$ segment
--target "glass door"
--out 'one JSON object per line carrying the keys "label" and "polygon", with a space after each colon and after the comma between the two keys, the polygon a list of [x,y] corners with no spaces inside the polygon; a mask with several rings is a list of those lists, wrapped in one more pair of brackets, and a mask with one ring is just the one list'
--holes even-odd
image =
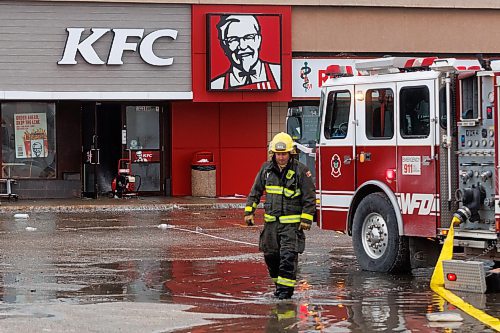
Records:
{"label": "glass door", "polygon": [[108,195],[111,191],[111,184],[113,179],[117,173],[117,164],[121,154],[120,136],[121,122],[121,105],[112,103],[84,103],[82,106],[82,150],[83,154],[82,173],[82,185],[83,189],[82,194],[85,197],[96,198],[102,195]]}
{"label": "glass door", "polygon": [[98,137],[96,131],[96,112],[97,112],[95,103],[86,103],[82,105],[82,149],[83,153],[82,176],[82,197],[97,198],[97,185],[96,178],[97,166],[99,163],[99,149],[97,145]]}
{"label": "glass door", "polygon": [[131,162],[131,171],[133,175],[137,176],[136,183],[136,190],[141,193],[148,192],[154,192],[158,193],[163,191],[161,172],[161,145],[160,116],[162,109],[160,106],[125,106],[125,125],[122,134],[122,139]]}

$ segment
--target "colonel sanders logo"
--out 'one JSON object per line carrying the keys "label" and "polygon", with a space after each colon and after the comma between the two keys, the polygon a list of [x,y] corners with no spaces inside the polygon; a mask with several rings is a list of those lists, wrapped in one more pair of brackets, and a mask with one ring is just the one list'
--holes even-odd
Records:
{"label": "colonel sanders logo", "polygon": [[[210,90],[281,90],[281,19],[280,15],[224,14],[208,14],[209,46],[209,64]],[[216,56],[222,52],[216,48],[221,48],[225,57]],[[217,41],[213,36],[217,34]]]}

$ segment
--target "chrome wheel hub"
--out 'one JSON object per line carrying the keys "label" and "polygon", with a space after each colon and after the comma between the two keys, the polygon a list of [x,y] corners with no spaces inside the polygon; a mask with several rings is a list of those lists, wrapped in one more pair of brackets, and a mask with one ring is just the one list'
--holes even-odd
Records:
{"label": "chrome wheel hub", "polygon": [[376,213],[370,213],[365,219],[363,223],[362,232],[362,241],[363,247],[367,255],[373,259],[377,259],[381,257],[385,252],[387,248],[388,244],[388,232],[387,225],[385,220],[380,214]]}

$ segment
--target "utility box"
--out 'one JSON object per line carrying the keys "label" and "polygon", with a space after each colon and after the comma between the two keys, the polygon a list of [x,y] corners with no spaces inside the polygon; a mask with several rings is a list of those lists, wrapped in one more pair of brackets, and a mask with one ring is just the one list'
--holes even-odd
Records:
{"label": "utility box", "polygon": [[198,152],[194,154],[191,166],[191,174],[192,196],[197,197],[216,197],[216,165],[214,161],[214,156],[212,152]]}

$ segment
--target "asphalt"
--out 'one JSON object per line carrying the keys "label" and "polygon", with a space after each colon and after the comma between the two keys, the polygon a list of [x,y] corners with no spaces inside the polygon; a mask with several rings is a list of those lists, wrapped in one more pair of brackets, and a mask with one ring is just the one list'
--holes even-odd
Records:
{"label": "asphalt", "polygon": [[110,211],[166,211],[174,209],[225,209],[232,208],[243,209],[247,197],[218,197],[214,198],[200,197],[160,197],[138,196],[139,197],[117,198],[104,197],[95,199],[83,198],[59,199],[44,199],[36,200],[20,199],[16,201],[4,199],[0,202],[0,213],[7,213],[52,212],[87,212]]}

